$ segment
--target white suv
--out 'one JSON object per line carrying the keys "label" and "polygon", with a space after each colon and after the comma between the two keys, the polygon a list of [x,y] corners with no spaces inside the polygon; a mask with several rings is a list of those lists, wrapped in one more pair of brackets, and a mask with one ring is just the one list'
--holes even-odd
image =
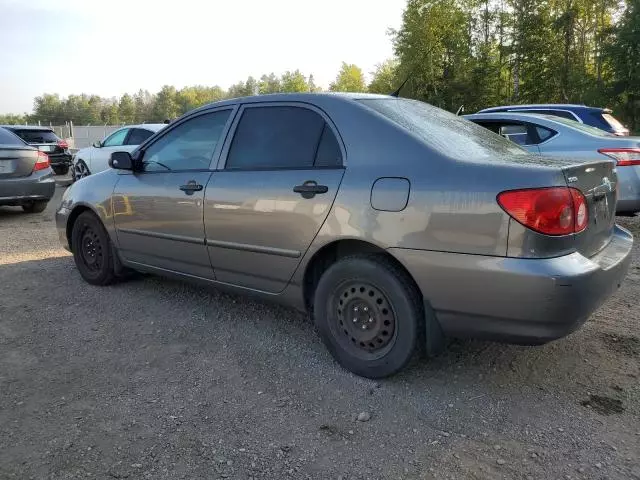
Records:
{"label": "white suv", "polygon": [[74,181],[92,174],[108,169],[108,161],[112,152],[117,151],[126,151],[131,152],[139,145],[145,141],[155,133],[165,127],[167,124],[142,124],[138,125],[131,125],[120,128],[101,141],[97,141],[90,147],[81,149],[73,156],[72,175]]}

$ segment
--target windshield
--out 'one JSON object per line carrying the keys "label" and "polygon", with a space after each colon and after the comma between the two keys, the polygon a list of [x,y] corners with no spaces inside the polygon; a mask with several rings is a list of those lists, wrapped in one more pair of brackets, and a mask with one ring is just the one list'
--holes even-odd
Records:
{"label": "windshield", "polygon": [[387,99],[359,99],[358,101],[400,125],[418,137],[431,147],[451,157],[462,160],[494,158],[505,155],[514,156],[528,156],[529,153],[512,142],[466,119],[426,103],[414,100],[398,98]]}
{"label": "windshield", "polygon": [[609,137],[614,136],[610,133],[605,131],[598,128],[587,125],[574,120],[567,119],[560,117],[548,115],[540,115],[550,120],[568,126],[592,135],[603,137]]}

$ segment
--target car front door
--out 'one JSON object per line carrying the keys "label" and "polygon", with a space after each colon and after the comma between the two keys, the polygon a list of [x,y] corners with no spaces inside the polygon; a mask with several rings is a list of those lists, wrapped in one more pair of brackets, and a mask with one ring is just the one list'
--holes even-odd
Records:
{"label": "car front door", "polygon": [[131,152],[133,149],[125,145],[126,139],[131,129],[127,127],[128,128],[122,128],[114,132],[101,142],[101,146],[98,148],[94,146],[91,149],[91,154],[88,168],[92,174],[100,172],[109,168],[108,161],[112,153],[116,151],[127,151]]}
{"label": "car front door", "polygon": [[188,118],[173,126],[141,151],[142,163],[140,171],[122,173],[116,184],[112,198],[115,224],[120,251],[124,260],[165,270],[213,280],[213,272],[205,244],[203,217],[203,204],[205,189],[212,173],[211,164],[217,160],[221,147],[219,143],[230,119],[233,108],[225,108],[199,114]]}
{"label": "car front door", "polygon": [[206,192],[204,217],[208,250],[217,280],[231,284],[273,293],[280,292],[285,288],[302,258],[330,211],[344,172],[343,165],[344,151],[338,141],[335,128],[323,112],[304,104],[286,103],[245,105],[238,114],[220,160],[220,169],[214,173]]}

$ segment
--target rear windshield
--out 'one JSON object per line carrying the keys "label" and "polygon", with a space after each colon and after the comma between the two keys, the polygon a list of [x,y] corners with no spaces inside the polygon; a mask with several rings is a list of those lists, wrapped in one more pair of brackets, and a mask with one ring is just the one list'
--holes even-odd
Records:
{"label": "rear windshield", "polygon": [[390,99],[359,99],[358,101],[395,122],[417,136],[430,146],[450,157],[462,160],[483,159],[506,155],[513,156],[530,156],[528,152],[501,136],[466,119],[426,103],[414,100],[398,98]]}
{"label": "rear windshield", "polygon": [[610,114],[606,113],[603,113],[602,116],[607,123],[616,131],[626,131],[626,129],[623,124],[622,124],[614,117]]}
{"label": "rear windshield", "polygon": [[47,130],[22,129],[15,129],[14,132],[15,133],[28,143],[56,143],[59,139],[52,130]]}
{"label": "rear windshield", "polygon": [[0,144],[5,145],[19,145],[24,146],[24,143],[20,141],[18,137],[10,132],[0,127]]}
{"label": "rear windshield", "polygon": [[612,134],[601,129],[581,123],[577,121],[566,119],[560,117],[550,116],[545,115],[544,117],[555,122],[560,123],[592,135],[604,137],[611,137]]}

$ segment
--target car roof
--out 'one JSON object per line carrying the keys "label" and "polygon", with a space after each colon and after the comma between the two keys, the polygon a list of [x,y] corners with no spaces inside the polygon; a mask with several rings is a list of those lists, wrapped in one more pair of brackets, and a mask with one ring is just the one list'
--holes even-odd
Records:
{"label": "car roof", "polygon": [[500,111],[512,109],[538,109],[542,108],[547,109],[558,109],[574,111],[598,111],[609,110],[601,108],[588,106],[584,104],[526,104],[524,105],[512,105],[493,107],[480,110],[478,113],[484,113],[494,111]]}
{"label": "car roof", "polygon": [[129,125],[124,125],[118,128],[138,128],[147,129],[156,132],[166,126],[168,125],[164,123],[145,123],[141,124]]}
{"label": "car roof", "polygon": [[463,115],[463,118],[471,119],[476,119],[497,120],[501,119],[506,120],[519,120],[523,121],[530,120],[543,120],[542,125],[546,122],[564,126],[569,126],[565,123],[557,120],[557,116],[545,114],[516,112],[488,112],[484,113],[480,113]]}
{"label": "car roof", "polygon": [[394,99],[390,95],[362,93],[340,92],[321,92],[313,93],[297,92],[295,93],[279,93],[249,96],[233,98],[211,103],[200,107],[193,111],[203,110],[228,105],[232,105],[242,103],[257,103],[280,102],[307,102],[312,103],[322,98],[328,98],[339,99],[345,101],[351,101],[361,99]]}
{"label": "car roof", "polygon": [[0,127],[11,130],[15,129],[26,130],[34,130],[36,131],[41,130],[52,131],[54,130],[50,127],[45,126],[23,125],[0,125]]}

